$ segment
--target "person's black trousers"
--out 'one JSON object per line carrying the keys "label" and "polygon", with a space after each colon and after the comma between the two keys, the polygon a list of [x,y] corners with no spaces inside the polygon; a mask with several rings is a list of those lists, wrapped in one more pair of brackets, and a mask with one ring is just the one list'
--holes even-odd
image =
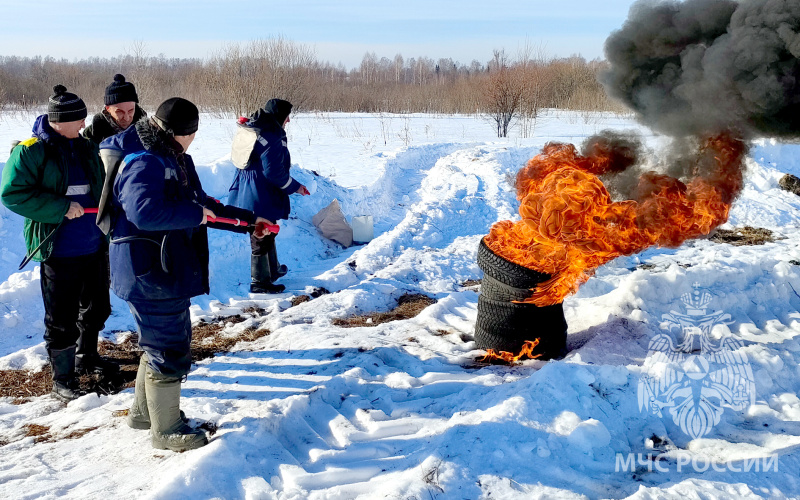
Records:
{"label": "person's black trousers", "polygon": [[62,350],[79,344],[79,338],[83,337],[81,344],[94,348],[96,353],[97,338],[111,312],[106,251],[104,248],[96,253],[77,257],[52,257],[41,263],[40,268],[41,288],[45,312],[45,330],[44,339],[48,350]]}
{"label": "person's black trousers", "polygon": [[278,279],[279,275],[278,269],[280,265],[278,261],[275,242],[276,234],[272,233],[259,240],[250,234],[251,252],[251,256],[257,259],[251,259],[251,278],[254,283],[271,283]]}

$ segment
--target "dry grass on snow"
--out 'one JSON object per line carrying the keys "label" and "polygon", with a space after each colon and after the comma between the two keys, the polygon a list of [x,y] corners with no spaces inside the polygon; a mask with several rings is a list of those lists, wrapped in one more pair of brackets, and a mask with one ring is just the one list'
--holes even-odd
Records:
{"label": "dry grass on snow", "polygon": [[423,294],[405,294],[399,298],[397,307],[390,311],[386,312],[378,312],[365,315],[357,315],[344,318],[335,318],[332,323],[336,326],[345,327],[371,327],[379,324],[416,317],[423,310],[436,302],[436,300]]}

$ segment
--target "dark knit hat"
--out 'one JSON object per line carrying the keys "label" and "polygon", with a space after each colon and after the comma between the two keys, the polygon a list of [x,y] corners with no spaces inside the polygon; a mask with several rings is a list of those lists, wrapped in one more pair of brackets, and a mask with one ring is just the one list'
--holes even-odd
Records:
{"label": "dark knit hat", "polygon": [[275,117],[279,124],[283,125],[286,119],[289,115],[293,106],[290,102],[280,99],[273,98],[268,101],[263,108],[265,112],[271,114]]}
{"label": "dark knit hat", "polygon": [[59,84],[53,88],[54,94],[49,97],[47,114],[49,122],[54,123],[78,121],[87,117],[87,109],[83,100],[76,95],[67,91],[66,87]]}
{"label": "dark knit hat", "polygon": [[125,77],[119,73],[113,76],[114,81],[110,85],[106,87],[104,100],[106,106],[126,102],[139,102],[135,87],[131,82],[126,82]]}
{"label": "dark knit hat", "polygon": [[165,131],[173,135],[180,136],[191,135],[197,131],[199,122],[199,112],[197,107],[191,102],[183,98],[175,97],[163,102],[157,109],[154,119],[159,126]]}

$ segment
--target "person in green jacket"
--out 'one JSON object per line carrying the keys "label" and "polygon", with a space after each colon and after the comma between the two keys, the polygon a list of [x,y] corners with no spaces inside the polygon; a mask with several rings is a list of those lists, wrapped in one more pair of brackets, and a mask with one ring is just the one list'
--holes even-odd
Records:
{"label": "person in green jacket", "polygon": [[81,395],[75,372],[98,372],[119,370],[117,366],[101,358],[97,352],[98,335],[110,313],[108,274],[106,257],[107,240],[95,223],[94,216],[84,216],[84,208],[97,207],[101,194],[105,173],[95,144],[79,135],[87,114],[85,103],[62,85],[57,85],[49,99],[47,114],[37,117],[33,127],[33,137],[15,146],[3,170],[0,188],[0,201],[10,210],[25,217],[24,234],[28,254],[40,263],[41,288],[45,312],[45,329],[44,338],[53,373],[53,394],[62,400],[69,401]]}

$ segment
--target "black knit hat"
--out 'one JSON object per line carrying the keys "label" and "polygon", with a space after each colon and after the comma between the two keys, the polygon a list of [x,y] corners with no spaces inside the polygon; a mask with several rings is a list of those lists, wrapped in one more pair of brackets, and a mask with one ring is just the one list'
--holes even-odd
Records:
{"label": "black knit hat", "polygon": [[115,74],[112,83],[106,87],[104,100],[106,106],[126,102],[139,102],[135,87],[131,82],[126,82],[125,77],[120,74]]}
{"label": "black knit hat", "polygon": [[183,98],[175,97],[163,102],[158,108],[154,116],[154,120],[163,130],[176,136],[184,136],[193,134],[197,131],[199,122],[199,112],[197,107],[191,102]]}
{"label": "black knit hat", "polygon": [[273,98],[268,101],[263,108],[265,112],[271,114],[275,117],[279,124],[283,125],[286,119],[289,115],[293,106],[290,102],[280,99]]}
{"label": "black knit hat", "polygon": [[75,94],[68,92],[65,86],[59,84],[53,88],[54,94],[49,97],[47,114],[49,122],[54,123],[78,121],[87,117],[87,109],[84,101]]}

